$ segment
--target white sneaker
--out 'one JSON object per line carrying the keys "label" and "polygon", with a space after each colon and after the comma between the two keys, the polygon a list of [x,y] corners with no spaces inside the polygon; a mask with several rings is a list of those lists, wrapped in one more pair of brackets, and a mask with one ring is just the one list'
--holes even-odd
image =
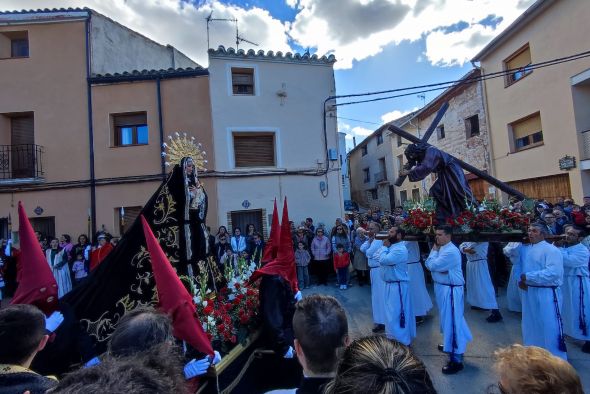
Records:
{"label": "white sneaker", "polygon": [[347,290],[348,286],[347,285],[343,285],[341,288],[344,290]]}
{"label": "white sneaker", "polygon": [[345,286],[344,285],[340,285],[339,288],[340,290],[344,290],[345,288]]}

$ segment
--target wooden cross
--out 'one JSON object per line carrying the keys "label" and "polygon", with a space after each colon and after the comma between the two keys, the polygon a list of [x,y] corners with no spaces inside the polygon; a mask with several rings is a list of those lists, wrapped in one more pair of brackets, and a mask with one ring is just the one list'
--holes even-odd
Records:
{"label": "wooden cross", "polygon": [[[484,180],[508,194],[515,197],[519,200],[523,200],[527,197],[524,194],[505,183],[493,177],[471,165],[449,154],[461,168],[475,175],[479,178]],[[436,117],[422,139],[421,139],[406,131],[392,124],[388,125],[388,130],[395,134],[400,136],[413,143],[418,144],[422,143],[431,146],[427,141],[434,130],[440,119],[448,107],[448,103],[444,103],[439,110]]]}

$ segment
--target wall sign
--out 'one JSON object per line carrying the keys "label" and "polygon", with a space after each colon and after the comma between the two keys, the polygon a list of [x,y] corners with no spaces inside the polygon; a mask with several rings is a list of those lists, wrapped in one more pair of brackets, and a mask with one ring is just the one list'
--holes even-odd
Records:
{"label": "wall sign", "polygon": [[576,167],[576,158],[572,156],[566,155],[566,156],[560,159],[559,160],[559,166],[560,170],[570,170]]}
{"label": "wall sign", "polygon": [[241,205],[246,209],[248,209],[251,205],[249,201],[248,200],[244,200]]}
{"label": "wall sign", "polygon": [[43,208],[42,208],[39,206],[38,206],[34,209],[34,213],[37,215],[41,215],[44,211]]}

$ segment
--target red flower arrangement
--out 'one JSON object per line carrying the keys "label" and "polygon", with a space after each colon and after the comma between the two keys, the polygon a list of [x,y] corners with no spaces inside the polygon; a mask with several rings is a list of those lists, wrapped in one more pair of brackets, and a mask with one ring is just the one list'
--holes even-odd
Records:
{"label": "red flower arrangement", "polygon": [[204,329],[209,339],[213,341],[220,341],[223,349],[226,353],[237,343],[239,339],[243,340],[247,337],[249,332],[259,326],[259,319],[258,312],[259,308],[258,289],[253,286],[236,283],[232,292],[225,287],[215,294],[210,292],[208,299],[204,300],[197,299],[197,311]]}
{"label": "red flower arrangement", "polygon": [[438,224],[435,211],[428,210],[424,210],[419,208],[409,210],[409,214],[407,218],[402,222],[401,227],[406,233],[411,234],[419,234],[423,232],[432,228]]}
{"label": "red flower arrangement", "polygon": [[525,231],[531,221],[527,214],[512,212],[509,209],[505,208],[498,211],[490,210],[485,210],[477,212],[468,211],[468,210],[462,212],[458,216],[447,218],[447,224],[457,228],[461,233],[478,232],[506,232]]}

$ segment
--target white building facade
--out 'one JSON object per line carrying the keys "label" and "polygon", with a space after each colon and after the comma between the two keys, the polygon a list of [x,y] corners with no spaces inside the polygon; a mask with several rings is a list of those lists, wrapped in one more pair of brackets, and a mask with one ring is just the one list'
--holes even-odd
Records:
{"label": "white building facade", "polygon": [[251,223],[266,235],[270,224],[274,198],[282,204],[283,197],[288,197],[290,219],[297,224],[311,216],[316,224],[322,222],[330,226],[343,212],[343,200],[336,117],[335,111],[324,112],[325,101],[336,93],[333,69],[334,57],[305,56],[269,52],[239,51],[220,47],[216,50],[209,50],[210,93],[211,100],[215,165],[213,170],[217,183],[218,209],[218,223],[233,228]]}

